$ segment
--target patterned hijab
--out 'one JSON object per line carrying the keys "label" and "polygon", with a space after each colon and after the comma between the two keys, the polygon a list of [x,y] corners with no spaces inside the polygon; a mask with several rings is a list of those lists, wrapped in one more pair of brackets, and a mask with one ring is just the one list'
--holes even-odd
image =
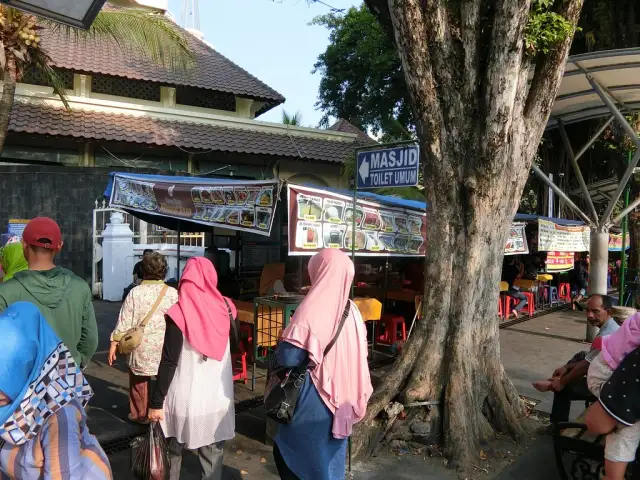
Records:
{"label": "patterned hijab", "polygon": [[22,243],[10,242],[0,249],[0,261],[5,274],[4,281],[10,280],[17,273],[28,269],[28,264],[24,256]]}
{"label": "patterned hijab", "polygon": [[84,407],[93,393],[83,374],[66,347],[55,334],[36,306],[28,302],[19,302],[11,305],[0,314],[0,391],[10,398],[10,404],[0,408],[0,443],[6,442],[15,445],[21,445],[35,438],[49,417],[74,399],[78,399]]}

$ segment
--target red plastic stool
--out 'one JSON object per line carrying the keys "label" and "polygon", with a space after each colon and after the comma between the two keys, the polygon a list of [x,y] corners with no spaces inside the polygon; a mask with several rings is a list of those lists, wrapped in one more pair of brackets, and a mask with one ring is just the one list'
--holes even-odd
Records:
{"label": "red plastic stool", "polygon": [[253,353],[254,349],[253,338],[253,325],[245,322],[240,322],[240,336],[243,344],[246,341],[244,348],[248,355],[248,361],[251,362],[253,361]]}
{"label": "red plastic stool", "polygon": [[531,292],[522,292],[525,296],[527,299],[527,312],[529,317],[533,316],[535,312],[535,295]]}
{"label": "red plastic stool", "polygon": [[[518,300],[508,295],[505,296],[504,315],[507,320],[512,314],[514,308],[518,302]],[[535,311],[534,298],[535,298],[533,292],[521,292],[526,296],[527,300],[527,313],[529,317],[532,317]]]}
{"label": "red plastic stool", "polygon": [[571,297],[570,284],[568,283],[560,283],[559,286],[559,298],[565,301],[565,302],[570,303],[571,301]]}
{"label": "red plastic stool", "polygon": [[246,385],[248,376],[247,371],[247,354],[248,353],[244,352],[239,354],[231,354],[232,365],[233,375],[233,382],[242,380]]}
{"label": "red plastic stool", "polygon": [[498,316],[500,319],[504,318],[503,303],[503,299],[502,295],[499,295],[498,302]]}
{"label": "red plastic stool", "polygon": [[[391,314],[384,314],[381,320],[382,326],[383,324],[386,332],[378,338],[378,342],[384,344],[391,345],[395,344],[399,340],[406,341],[406,327],[403,315],[402,316]],[[399,339],[398,337],[400,333],[401,337]]]}

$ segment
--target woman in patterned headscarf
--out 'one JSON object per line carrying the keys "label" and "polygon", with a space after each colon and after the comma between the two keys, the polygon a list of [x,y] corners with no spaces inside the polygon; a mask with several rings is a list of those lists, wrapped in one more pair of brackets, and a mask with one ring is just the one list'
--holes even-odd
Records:
{"label": "woman in patterned headscarf", "polygon": [[0,263],[4,274],[3,281],[8,281],[18,272],[28,269],[28,264],[24,256],[23,247],[19,238],[15,236],[10,236],[2,247],[0,247]]}
{"label": "woman in patterned headscarf", "polygon": [[81,371],[66,347],[55,334],[36,306],[27,302],[19,302],[11,305],[0,314],[0,433],[0,478],[34,480],[45,478],[71,480],[112,480],[112,475],[107,457],[94,436],[88,432],[84,407],[92,395],[92,391]]}

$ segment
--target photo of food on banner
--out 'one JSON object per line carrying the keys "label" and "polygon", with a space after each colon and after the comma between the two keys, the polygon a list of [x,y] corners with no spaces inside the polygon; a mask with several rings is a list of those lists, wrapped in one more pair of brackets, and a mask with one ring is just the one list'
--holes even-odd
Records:
{"label": "photo of food on banner", "polygon": [[157,202],[154,190],[154,185],[149,183],[130,181],[122,178],[116,177],[115,184],[115,195],[112,203],[117,206],[122,206],[145,211],[154,211],[157,207]]}
{"label": "photo of food on banner", "polygon": [[298,207],[297,210],[297,215],[299,220],[318,221],[322,219],[322,198],[316,196],[304,195],[300,194],[297,198]]}

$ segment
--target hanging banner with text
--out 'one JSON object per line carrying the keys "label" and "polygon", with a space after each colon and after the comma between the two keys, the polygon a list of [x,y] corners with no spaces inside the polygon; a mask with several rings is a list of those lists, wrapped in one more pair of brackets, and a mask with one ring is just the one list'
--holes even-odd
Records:
{"label": "hanging banner with text", "polygon": [[152,175],[139,176],[114,173],[113,186],[110,198],[110,207],[118,207],[147,214],[183,219],[194,223],[269,236],[273,222],[276,203],[277,181],[238,181],[213,179],[176,177],[175,182],[166,176],[158,176],[157,182]]}
{"label": "hanging banner with text", "polygon": [[564,272],[572,270],[574,267],[574,259],[575,257],[573,252],[560,252],[554,251],[552,252],[547,252],[546,267],[546,272]]}
{"label": "hanging banner with text", "polygon": [[[288,184],[289,256],[312,255],[323,248],[334,248],[351,253],[353,233],[353,199],[348,196],[313,188]],[[426,248],[426,212],[419,210],[387,206],[375,202],[359,199],[356,205],[355,218],[356,222],[355,239],[356,256],[424,256]]]}
{"label": "hanging banner with text", "polygon": [[555,252],[582,252],[589,251],[590,237],[590,228],[587,226],[563,226],[550,221],[538,219],[538,251]]}
{"label": "hanging banner with text", "polygon": [[510,229],[508,238],[505,247],[504,254],[505,256],[512,255],[525,255],[529,253],[528,242],[527,242],[525,230],[526,224],[522,223],[513,223]]}
{"label": "hanging banner with text", "polygon": [[[609,240],[608,251],[622,251],[622,234],[610,234]],[[626,241],[625,250],[631,249],[628,235]]]}

